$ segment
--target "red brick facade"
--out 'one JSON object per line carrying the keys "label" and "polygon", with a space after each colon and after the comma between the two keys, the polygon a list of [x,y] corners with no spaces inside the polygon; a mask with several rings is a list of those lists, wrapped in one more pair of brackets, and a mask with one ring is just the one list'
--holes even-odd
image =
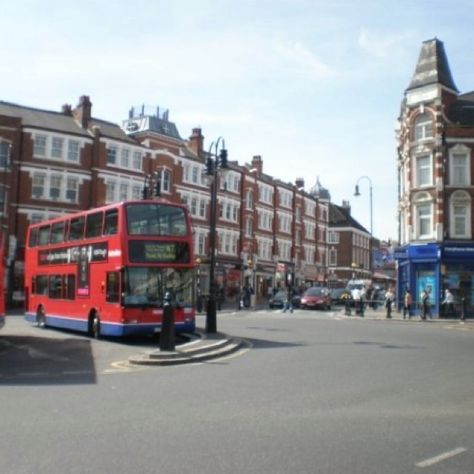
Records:
{"label": "red brick facade", "polygon": [[[82,95],[76,108],[65,105],[60,113],[0,102],[0,142],[6,162],[0,171],[4,193],[4,211],[1,215],[6,238],[9,293],[15,292],[15,299],[21,300],[22,286],[22,249],[25,243],[26,230],[29,223],[76,210],[85,209],[124,199],[140,199],[147,178],[158,172],[161,178],[161,198],[176,202],[186,202],[192,213],[196,239],[195,245],[202,293],[207,291],[209,243],[210,199],[209,184],[205,178],[205,164],[209,153],[205,151],[204,138],[199,128],[194,129],[189,140],[182,140],[167,113],[150,115],[132,112],[122,126],[93,118],[91,100]],[[280,284],[304,285],[325,281],[327,271],[327,244],[328,200],[317,197],[292,184],[274,178],[264,173],[262,157],[254,156],[250,164],[241,165],[236,161],[229,161],[229,171],[218,176],[217,237],[217,258],[216,277],[227,297],[232,297],[239,285],[245,284],[254,287],[257,298],[264,299],[270,288]]]}

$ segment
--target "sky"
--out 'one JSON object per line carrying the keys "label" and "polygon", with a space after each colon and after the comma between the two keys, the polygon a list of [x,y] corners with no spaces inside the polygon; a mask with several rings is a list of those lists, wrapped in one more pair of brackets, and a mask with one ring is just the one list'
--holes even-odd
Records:
{"label": "sky", "polygon": [[[223,137],[231,159],[243,165],[257,155],[262,156],[264,173],[289,183],[302,176],[308,191],[318,180],[329,190],[333,204],[350,201],[352,216],[370,231],[370,187],[372,194],[374,236],[384,240],[397,238],[397,178],[396,125],[404,92],[411,80],[423,41],[436,37],[444,43],[453,78],[461,94],[474,90],[474,0],[360,0],[110,0],[106,2],[87,0],[18,0],[2,3],[0,18],[0,100],[43,109],[60,111],[63,104],[77,105],[80,96],[88,94],[93,104],[92,114],[96,118],[122,124],[132,106],[143,105],[169,111],[169,119],[176,124],[182,138],[188,138],[195,127],[202,128],[206,150],[219,137]],[[354,187],[359,183],[361,197],[354,197]]]}

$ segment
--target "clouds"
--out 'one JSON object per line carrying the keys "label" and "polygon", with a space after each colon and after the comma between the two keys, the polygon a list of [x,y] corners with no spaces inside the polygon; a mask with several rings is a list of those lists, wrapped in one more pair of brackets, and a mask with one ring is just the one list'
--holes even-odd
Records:
{"label": "clouds", "polygon": [[399,56],[413,38],[414,34],[409,31],[403,31],[395,33],[379,33],[374,31],[370,31],[366,28],[362,28],[358,37],[358,44],[362,50],[377,58],[388,58],[394,56]]}
{"label": "clouds", "polygon": [[280,66],[282,70],[291,71],[291,74],[295,74],[299,76],[303,76],[310,80],[327,79],[333,77],[335,73],[334,69],[329,65],[325,63],[310,51],[311,50],[300,42],[296,41],[285,43],[276,43],[272,48],[278,56],[283,62]]}
{"label": "clouds", "polygon": [[394,127],[403,93],[410,79],[423,40],[438,35],[446,44],[450,60],[460,58],[466,66],[452,71],[458,84],[465,78],[468,90],[472,89],[472,62],[466,59],[466,45],[473,43],[472,14],[461,11],[470,4],[457,1],[457,8],[429,3],[430,17],[426,14],[428,3],[403,0],[399,2],[298,0],[202,0],[198,2],[153,0],[115,0],[105,3],[87,0],[75,3],[52,0],[46,9],[40,0],[26,0],[22,2],[7,2],[0,18],[0,53],[3,59],[3,73],[0,77],[1,99],[58,111],[63,103],[75,103],[80,95],[90,95],[95,117],[119,123],[125,118],[131,105],[139,103],[168,109],[182,136],[187,137],[194,126],[201,126],[207,146],[218,136],[224,136],[231,157],[244,164],[254,155],[262,155],[266,173],[289,182],[302,175],[311,186],[318,175],[336,203],[350,199],[355,219],[368,226],[368,204],[364,197],[352,199],[354,182],[361,173],[370,176],[374,183],[374,228],[380,237],[396,236],[395,212],[397,199],[396,150]]}

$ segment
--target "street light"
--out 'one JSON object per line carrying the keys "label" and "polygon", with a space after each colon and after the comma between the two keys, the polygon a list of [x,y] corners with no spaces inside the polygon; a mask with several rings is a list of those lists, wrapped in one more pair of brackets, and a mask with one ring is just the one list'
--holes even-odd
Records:
{"label": "street light", "polygon": [[210,219],[209,244],[210,251],[209,290],[209,296],[206,315],[206,333],[217,333],[216,302],[215,267],[216,263],[216,234],[217,212],[217,181],[218,169],[228,169],[227,152],[225,146],[225,142],[223,138],[219,137],[216,142],[212,142],[211,144],[206,162],[206,175],[210,177],[211,181]]}
{"label": "street light", "polygon": [[161,195],[161,176],[159,171],[155,171],[152,175],[146,175],[144,179],[144,186],[142,192],[142,199],[148,199],[159,198]]}
{"label": "street light", "polygon": [[373,202],[372,183],[371,179],[367,176],[363,176],[359,177],[356,183],[355,188],[354,196],[357,197],[361,195],[359,189],[359,182],[365,178],[369,183],[369,194],[370,216],[370,240],[369,249],[370,253],[369,258],[370,272],[372,275],[372,250],[373,228]]}

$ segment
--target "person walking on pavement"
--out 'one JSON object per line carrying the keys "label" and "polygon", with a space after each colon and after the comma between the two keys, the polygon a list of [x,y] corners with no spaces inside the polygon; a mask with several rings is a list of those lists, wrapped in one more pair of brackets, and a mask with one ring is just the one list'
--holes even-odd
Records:
{"label": "person walking on pavement", "polygon": [[404,296],[403,316],[403,319],[406,319],[407,314],[408,315],[408,319],[411,319],[411,313],[412,297],[410,292],[409,289],[406,289]]}
{"label": "person walking on pavement", "polygon": [[426,320],[428,314],[431,318],[430,304],[429,299],[429,294],[427,290],[425,289],[422,294],[421,301],[422,307],[422,311],[421,316],[422,320]]}
{"label": "person walking on pavement", "polygon": [[394,299],[394,294],[391,289],[390,286],[385,294],[386,319],[390,319],[392,318],[391,314],[393,301]]}
{"label": "person walking on pavement", "polygon": [[285,304],[283,311],[284,314],[287,310],[287,309],[291,312],[289,313],[293,313],[293,306],[292,302],[293,294],[293,290],[291,286],[288,286],[287,288],[287,292]]}
{"label": "person walking on pavement", "polygon": [[341,300],[344,302],[345,311],[345,315],[350,316],[351,314],[351,296],[349,292],[348,291],[344,291],[341,296]]}
{"label": "person walking on pavement", "polygon": [[355,287],[352,291],[351,294],[354,305],[354,308],[355,314],[359,314],[360,310],[361,291],[359,288]]}
{"label": "person walking on pavement", "polygon": [[365,297],[366,291],[365,293],[365,288],[362,288],[360,292],[359,305],[359,312],[361,317],[364,317],[365,301]]}
{"label": "person walking on pavement", "polygon": [[445,316],[448,317],[453,316],[451,317],[456,317],[456,313],[454,305],[454,297],[450,289],[446,289],[445,292],[445,297],[443,301],[442,302],[442,306],[443,304],[445,309],[444,312]]}

